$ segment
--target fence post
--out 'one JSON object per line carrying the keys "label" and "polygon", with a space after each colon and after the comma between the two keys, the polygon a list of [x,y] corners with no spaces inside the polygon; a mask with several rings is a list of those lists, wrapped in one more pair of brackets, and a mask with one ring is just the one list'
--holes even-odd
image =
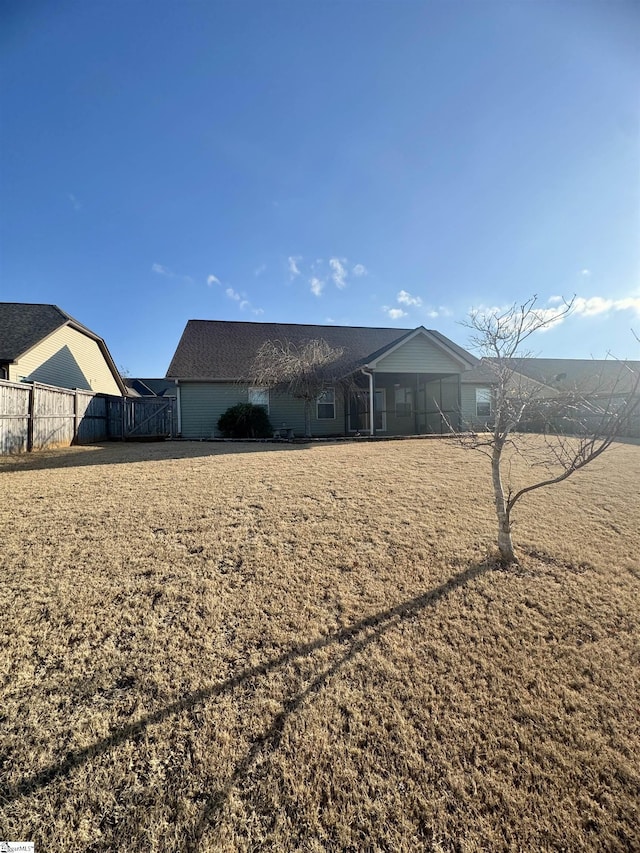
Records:
{"label": "fence post", "polygon": [[28,406],[27,440],[27,452],[33,451],[34,433],[35,405],[35,383],[32,383],[29,391]]}
{"label": "fence post", "polygon": [[74,388],[74,420],[73,435],[71,444],[73,445],[77,444],[78,438],[79,423],[78,402],[78,390]]}

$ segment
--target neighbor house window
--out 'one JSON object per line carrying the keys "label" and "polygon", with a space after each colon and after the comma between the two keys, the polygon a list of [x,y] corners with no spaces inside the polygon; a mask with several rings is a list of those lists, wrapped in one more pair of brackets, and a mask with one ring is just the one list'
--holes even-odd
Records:
{"label": "neighbor house window", "polygon": [[269,389],[261,387],[250,387],[248,391],[248,402],[254,405],[265,407],[268,413],[269,409]]}
{"label": "neighbor house window", "polygon": [[335,388],[327,388],[317,399],[317,420],[331,419],[335,419]]}
{"label": "neighbor house window", "polygon": [[476,388],[476,415],[479,417],[489,417],[491,414],[491,390],[488,388]]}
{"label": "neighbor house window", "polygon": [[412,414],[413,406],[413,389],[404,387],[395,387],[395,413],[397,417],[407,417]]}

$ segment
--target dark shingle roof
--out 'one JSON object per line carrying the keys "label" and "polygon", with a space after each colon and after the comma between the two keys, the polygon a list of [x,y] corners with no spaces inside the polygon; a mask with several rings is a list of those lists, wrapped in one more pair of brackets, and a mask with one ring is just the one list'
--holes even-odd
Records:
{"label": "dark shingle roof", "polygon": [[488,384],[493,384],[496,380],[496,374],[487,363],[487,359],[482,359],[473,369],[465,371],[461,376],[461,383]]}
{"label": "dark shingle roof", "polygon": [[14,361],[38,342],[72,319],[64,312],[55,305],[43,304],[9,303],[0,303],[0,361]]}
{"label": "dark shingle roof", "polygon": [[176,386],[172,379],[162,378],[127,378],[126,381],[127,386],[133,389],[141,396],[154,396],[177,397],[177,392]]}
{"label": "dark shingle roof", "polygon": [[[256,354],[261,345],[268,340],[294,343],[299,346],[313,339],[324,339],[329,346],[343,349],[343,355],[334,366],[335,377],[344,376],[375,358],[415,330],[409,329],[358,327],[204,320],[189,320],[167,372],[167,377],[187,379],[224,379],[235,380],[249,377]],[[467,352],[437,332],[431,332],[440,342],[466,361],[473,360]]]}

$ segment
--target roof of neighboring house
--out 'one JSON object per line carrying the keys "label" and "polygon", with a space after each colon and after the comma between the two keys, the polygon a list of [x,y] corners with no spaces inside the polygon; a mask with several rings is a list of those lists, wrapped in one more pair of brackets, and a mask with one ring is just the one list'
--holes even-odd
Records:
{"label": "roof of neighboring house", "polygon": [[[514,358],[511,365],[515,374],[560,392],[577,390],[589,394],[625,394],[632,390],[640,370],[640,361],[628,361],[584,359],[530,358]],[[490,365],[498,360],[494,358],[483,358],[476,367],[463,373],[460,381],[464,383],[483,384],[495,384],[497,375]]]}
{"label": "roof of neighboring house", "polygon": [[[267,341],[279,341],[301,346],[313,339],[323,339],[331,348],[342,348],[343,354],[334,366],[335,377],[344,376],[382,355],[416,330],[412,329],[382,328],[205,320],[189,320],[167,372],[167,377],[186,379],[222,379],[235,380],[250,377],[257,350]],[[450,350],[464,363],[473,363],[476,359],[463,349],[439,333],[431,330],[424,330],[446,349]]]}
{"label": "roof of neighboring house", "polygon": [[640,361],[621,361],[613,359],[600,360],[589,359],[518,358],[516,368],[518,373],[562,391],[567,390],[578,390],[584,393],[595,394],[624,394],[632,390],[640,370]]}
{"label": "roof of neighboring house", "polygon": [[173,380],[165,378],[128,378],[125,380],[128,387],[132,389],[138,396],[154,396],[177,397],[177,392],[176,386]]}
{"label": "roof of neighboring house", "polygon": [[42,340],[63,326],[69,326],[93,339],[98,345],[123,394],[125,387],[104,340],[71,316],[55,305],[49,304],[15,303],[3,302],[0,305],[0,363],[12,363]]}
{"label": "roof of neighboring house", "polygon": [[461,376],[461,383],[486,384],[494,384],[496,381],[496,373],[487,363],[487,359],[482,359],[475,367],[464,372]]}

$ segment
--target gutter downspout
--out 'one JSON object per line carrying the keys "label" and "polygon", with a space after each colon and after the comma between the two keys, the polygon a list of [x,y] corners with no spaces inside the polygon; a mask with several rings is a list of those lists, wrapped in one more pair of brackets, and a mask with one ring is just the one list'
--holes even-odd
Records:
{"label": "gutter downspout", "polygon": [[177,391],[177,432],[179,437],[181,437],[182,429],[181,399],[181,390],[179,380],[175,378],[175,382]]}
{"label": "gutter downspout", "polygon": [[361,367],[361,372],[366,376],[368,376],[369,382],[369,393],[370,399],[369,408],[370,430],[370,435],[375,436],[375,421],[374,410],[375,400],[373,371]]}

